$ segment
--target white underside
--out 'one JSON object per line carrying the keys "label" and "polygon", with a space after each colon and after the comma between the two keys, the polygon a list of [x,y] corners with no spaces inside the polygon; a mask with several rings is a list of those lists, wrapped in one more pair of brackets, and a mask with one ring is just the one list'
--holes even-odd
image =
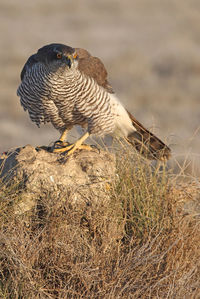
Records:
{"label": "white underside", "polygon": [[131,133],[137,130],[134,127],[130,118],[126,110],[120,102],[118,98],[113,94],[110,94],[111,107],[112,111],[112,112],[115,116],[115,128],[114,135],[115,135],[119,137],[126,137]]}
{"label": "white underside", "polygon": [[[115,129],[112,135],[116,137],[126,137],[131,133],[132,133],[137,130],[136,129],[133,125],[131,120],[126,110],[120,102],[118,98],[113,94],[109,94],[110,98],[111,108],[112,112],[115,117],[114,116],[115,122]],[[76,129],[79,135],[83,135],[87,130],[87,128],[79,127],[81,126],[76,126]]]}

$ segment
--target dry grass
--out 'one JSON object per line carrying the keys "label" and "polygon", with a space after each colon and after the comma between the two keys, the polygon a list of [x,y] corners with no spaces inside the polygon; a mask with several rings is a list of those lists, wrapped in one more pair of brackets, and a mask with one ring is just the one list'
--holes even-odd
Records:
{"label": "dry grass", "polygon": [[[87,49],[95,56],[99,57],[104,63],[108,72],[108,79],[120,100],[133,115],[144,125],[149,129],[153,127],[156,134],[170,146],[179,161],[187,155],[192,164],[188,172],[193,175],[200,175],[200,111],[199,106],[200,84],[200,57],[199,53],[200,19],[200,1],[194,0],[187,1],[173,0],[164,1],[156,0],[129,0],[125,1],[115,0],[86,0],[82,1],[64,0],[33,1],[19,0],[0,0],[1,43],[0,52],[0,64],[1,68],[0,77],[0,152],[6,151],[12,147],[21,146],[27,144],[38,145],[49,144],[59,137],[59,133],[50,125],[41,126],[40,130],[30,120],[28,114],[23,111],[16,93],[17,88],[20,82],[20,73],[27,58],[43,45],[54,42],[61,42],[76,47],[82,47]],[[73,132],[71,138],[76,139],[77,135]]]}
{"label": "dry grass", "polygon": [[116,179],[109,191],[111,199],[109,204],[104,205],[102,199],[97,203],[88,204],[87,208],[78,205],[75,207],[70,204],[70,198],[60,198],[54,194],[38,199],[38,204],[31,215],[15,215],[13,207],[18,197],[16,185],[10,189],[1,188],[0,197],[1,212],[0,223],[0,298],[198,298],[198,294],[200,282],[198,266],[200,248],[198,219],[189,215],[185,216],[179,211],[177,203],[184,192],[180,187],[177,192],[175,185],[171,187],[172,178],[165,168],[153,168],[140,159],[120,153],[120,157],[117,161],[117,172]]}

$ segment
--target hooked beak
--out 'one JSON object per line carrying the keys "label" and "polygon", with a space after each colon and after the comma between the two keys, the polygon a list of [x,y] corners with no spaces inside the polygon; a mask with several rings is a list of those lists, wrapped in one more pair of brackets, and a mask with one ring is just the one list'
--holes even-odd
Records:
{"label": "hooked beak", "polygon": [[69,68],[71,68],[72,62],[72,58],[69,54],[67,57],[66,55],[66,64],[67,64]]}
{"label": "hooked beak", "polygon": [[72,55],[70,55],[66,56],[66,62],[69,68],[71,68],[71,67],[73,60],[79,59],[78,58],[78,54],[77,56],[76,52]]}

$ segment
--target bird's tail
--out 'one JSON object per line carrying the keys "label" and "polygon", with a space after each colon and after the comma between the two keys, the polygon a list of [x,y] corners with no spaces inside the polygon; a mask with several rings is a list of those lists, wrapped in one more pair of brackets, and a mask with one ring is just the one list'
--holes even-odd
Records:
{"label": "bird's tail", "polygon": [[157,137],[143,126],[127,111],[128,114],[136,131],[135,131],[131,133],[127,136],[127,141],[133,145],[140,154],[151,160],[166,160],[170,158],[171,152],[170,148],[166,145]]}

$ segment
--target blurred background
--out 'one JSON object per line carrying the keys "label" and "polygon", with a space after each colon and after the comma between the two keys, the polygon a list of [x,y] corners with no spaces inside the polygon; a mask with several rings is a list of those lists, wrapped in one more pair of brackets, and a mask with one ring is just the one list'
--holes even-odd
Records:
{"label": "blurred background", "polygon": [[148,128],[169,144],[173,151],[173,156],[177,163],[183,163],[190,173],[195,175],[200,173],[200,43],[200,1],[196,0],[185,1],[173,0],[78,0],[74,1],[70,0],[36,0],[32,1],[20,0],[0,0],[0,7],[0,148],[0,152],[26,144],[39,145],[46,145],[59,138],[59,134],[51,125],[43,126],[39,129],[29,120],[28,114],[24,112],[16,95],[16,91],[20,81],[20,72],[27,58],[45,44],[56,42],[64,43],[73,47],[82,47],[87,49],[95,56],[101,58],[105,65],[109,74],[109,80],[121,100],[134,116]]}

